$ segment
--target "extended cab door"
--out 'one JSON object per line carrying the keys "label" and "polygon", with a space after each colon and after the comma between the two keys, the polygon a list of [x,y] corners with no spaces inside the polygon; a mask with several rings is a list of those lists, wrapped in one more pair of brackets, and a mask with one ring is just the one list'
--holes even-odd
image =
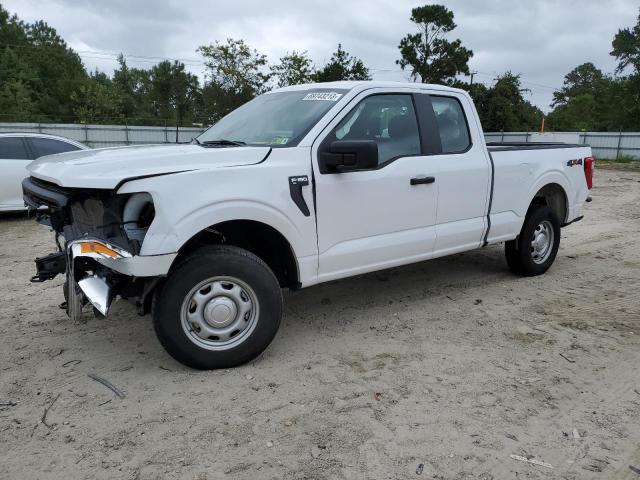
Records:
{"label": "extended cab door", "polygon": [[452,91],[434,91],[418,95],[417,103],[422,106],[420,113],[424,116],[423,123],[428,126],[423,130],[429,144],[434,145],[435,152],[425,159],[424,171],[436,179],[437,191],[436,240],[432,256],[441,256],[480,247],[487,227],[487,216],[491,187],[491,164],[477,114],[468,96],[460,92]]}
{"label": "extended cab door", "polygon": [[[312,152],[315,183],[319,257],[319,282],[430,258],[436,239],[435,230],[437,206],[437,186],[429,178],[428,147],[421,139],[414,95],[416,88],[403,90],[370,89],[360,94],[325,129],[313,144]],[[378,164],[367,169],[342,173],[321,171],[318,160],[320,153],[335,141],[375,141],[378,151]]]}

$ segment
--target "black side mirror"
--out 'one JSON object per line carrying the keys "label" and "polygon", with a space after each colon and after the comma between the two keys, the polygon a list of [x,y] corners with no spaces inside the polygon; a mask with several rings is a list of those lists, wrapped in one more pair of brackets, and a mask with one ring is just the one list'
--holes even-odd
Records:
{"label": "black side mirror", "polygon": [[319,155],[319,165],[321,173],[340,173],[358,170],[377,168],[378,164],[378,148],[376,142],[372,140],[338,140],[330,143],[327,148],[321,149]]}

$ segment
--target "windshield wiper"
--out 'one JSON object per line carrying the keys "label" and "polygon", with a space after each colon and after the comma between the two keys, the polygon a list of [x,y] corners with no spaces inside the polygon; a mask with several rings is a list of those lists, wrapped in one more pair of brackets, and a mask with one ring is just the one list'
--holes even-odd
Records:
{"label": "windshield wiper", "polygon": [[211,140],[199,142],[200,145],[207,146],[214,146],[212,147],[221,146],[245,146],[247,142],[233,140],[223,139],[216,140]]}

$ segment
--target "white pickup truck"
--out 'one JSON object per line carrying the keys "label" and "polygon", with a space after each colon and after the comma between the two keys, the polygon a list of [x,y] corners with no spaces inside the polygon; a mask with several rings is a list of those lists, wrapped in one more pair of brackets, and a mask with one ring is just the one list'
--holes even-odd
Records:
{"label": "white pickup truck", "polygon": [[76,319],[85,305],[104,315],[115,297],[133,299],[142,315],[152,310],[155,329],[162,345],[177,360],[192,367],[206,369],[236,366],[257,357],[269,344],[277,332],[282,314],[281,288],[298,289],[325,282],[505,242],[507,264],[519,275],[541,275],[552,265],[559,246],[560,228],[582,218],[582,210],[591,186],[594,163],[589,146],[558,144],[485,144],[479,118],[467,92],[437,85],[378,82],[340,82],[287,87],[264,94],[233,111],[189,144],[123,147],[72,152],[45,157],[30,164],[30,177],[23,181],[24,201],[30,209],[50,208],[37,219],[55,230],[57,252],[36,260],[37,272],[32,281],[44,281],[66,272],[65,295],[69,315]]}

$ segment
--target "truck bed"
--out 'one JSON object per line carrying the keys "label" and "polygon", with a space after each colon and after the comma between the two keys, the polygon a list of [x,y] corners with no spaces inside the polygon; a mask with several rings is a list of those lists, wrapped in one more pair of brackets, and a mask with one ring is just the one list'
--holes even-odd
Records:
{"label": "truck bed", "polygon": [[587,147],[590,145],[582,144],[572,144],[557,142],[487,142],[487,147],[489,152],[501,151],[526,150],[538,150],[551,149],[572,148]]}
{"label": "truck bed", "polygon": [[492,243],[513,239],[520,230],[530,204],[535,194],[545,185],[554,184],[566,191],[564,218],[560,218],[561,224],[569,223],[579,217],[588,193],[582,162],[576,162],[592,155],[589,146],[560,143],[530,143],[492,142],[487,145],[493,168],[493,180],[490,211],[490,227],[486,241]]}

